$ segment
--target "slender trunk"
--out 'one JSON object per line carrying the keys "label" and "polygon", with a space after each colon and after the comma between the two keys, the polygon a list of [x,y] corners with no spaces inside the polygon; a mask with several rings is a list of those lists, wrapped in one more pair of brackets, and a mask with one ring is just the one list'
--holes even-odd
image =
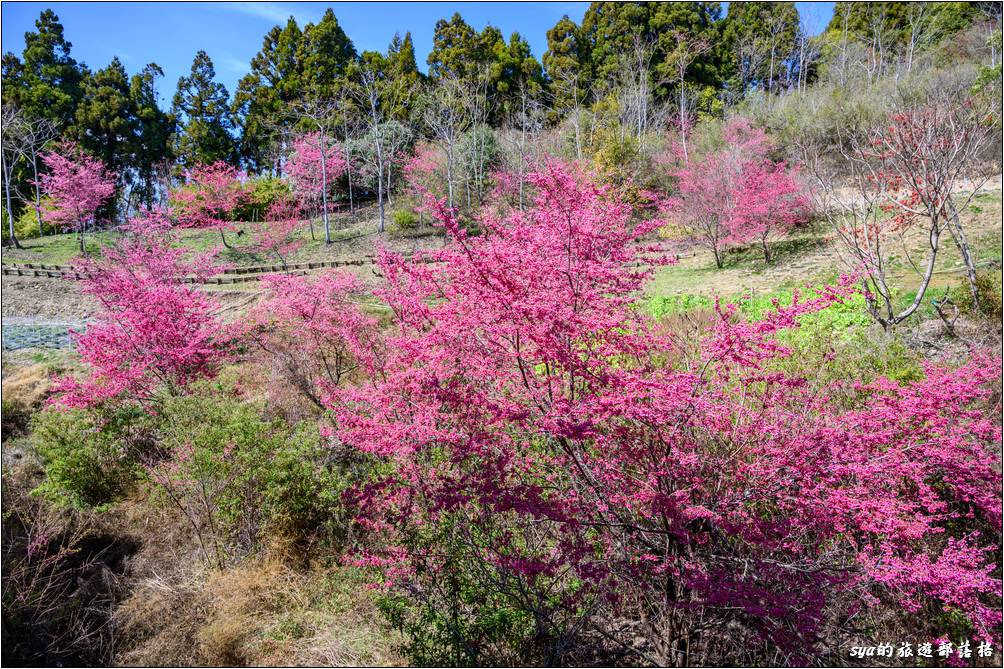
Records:
{"label": "slender trunk", "polygon": [[454,205],[453,176],[453,154],[452,145],[448,148],[447,155],[447,171],[448,193],[448,206],[452,209]]}
{"label": "slender trunk", "polygon": [[9,235],[12,244],[15,248],[19,249],[23,248],[17,239],[15,234],[11,194],[12,166],[7,163],[6,156],[3,156],[1,167],[4,181],[4,190],[6,201],[6,210],[8,219]]}
{"label": "slender trunk", "polygon": [[219,231],[223,245],[228,249],[232,249],[233,248],[228,242],[225,236],[224,229],[220,226]]}
{"label": "slender trunk", "polygon": [[325,240],[326,244],[332,243],[330,232],[330,224],[328,212],[326,170],[326,143],[322,135],[322,144],[320,153],[322,172],[322,215],[325,232]]}
{"label": "slender trunk", "polygon": [[975,261],[956,208],[953,202],[949,202],[950,217],[948,222],[951,235],[959,250],[966,268],[967,277],[973,302],[974,308],[978,313],[982,313],[980,304]]}
{"label": "slender trunk", "polygon": [[385,229],[385,212],[384,191],[383,172],[382,168],[378,172],[378,197],[379,219],[379,231],[382,233]]}
{"label": "slender trunk", "polygon": [[581,161],[582,157],[580,130],[580,116],[579,107],[576,106],[574,117],[574,127],[576,151],[576,159]]}
{"label": "slender trunk", "polygon": [[[36,219],[38,226],[40,237],[44,236],[44,228],[41,214],[40,199],[40,189],[36,186],[34,189],[34,206],[36,214]],[[33,153],[32,158],[32,165],[34,177],[34,181],[38,183],[38,178],[37,157]]]}
{"label": "slender trunk", "polygon": [[680,83],[680,98],[679,102],[680,108],[680,113],[681,143],[683,148],[685,165],[689,163],[689,158],[687,145],[686,128],[686,106],[683,76],[681,74]]}
{"label": "slender trunk", "polygon": [[765,264],[769,264],[771,260],[769,249],[767,242],[767,236],[761,237],[762,249],[764,254]]}
{"label": "slender trunk", "polygon": [[377,161],[378,183],[378,198],[379,220],[379,231],[384,233],[385,225],[384,181],[384,173],[385,167],[382,152],[382,142],[379,131],[379,126],[375,126],[376,132],[375,144]]}

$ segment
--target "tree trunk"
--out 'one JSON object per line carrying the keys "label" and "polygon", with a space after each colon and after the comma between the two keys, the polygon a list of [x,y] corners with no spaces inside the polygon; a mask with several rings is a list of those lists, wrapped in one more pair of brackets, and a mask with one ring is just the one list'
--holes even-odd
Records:
{"label": "tree trunk", "polygon": [[[231,249],[233,248],[226,239],[224,229],[220,226],[219,231],[222,242],[227,249]],[[82,238],[81,241],[82,244]]]}
{"label": "tree trunk", "polygon": [[23,248],[17,239],[15,234],[13,214],[11,194],[11,187],[13,165],[9,165],[4,155],[2,163],[2,170],[4,182],[4,189],[6,200],[6,210],[8,219],[9,235],[12,244],[15,248],[19,249]]}
{"label": "tree trunk", "polygon": [[326,174],[326,142],[323,134],[321,135],[322,143],[320,153],[322,172],[322,214],[325,232],[325,240],[326,244],[332,243],[330,232],[330,225],[328,211]]}
{"label": "tree trunk", "polygon": [[454,205],[453,176],[453,157],[452,146],[447,153],[447,171],[448,193],[448,206],[452,209]]}
{"label": "tree trunk", "polygon": [[956,207],[950,200],[949,205],[950,213],[948,225],[951,235],[959,250],[966,268],[967,277],[973,302],[974,308],[978,313],[983,313],[980,305],[975,262]]}
{"label": "tree trunk", "polygon": [[[40,237],[44,236],[44,229],[41,212],[40,201],[40,189],[37,185],[34,189],[35,198],[34,199],[34,205]],[[37,159],[34,154],[32,157],[32,165],[35,183],[38,183],[38,176]]]}

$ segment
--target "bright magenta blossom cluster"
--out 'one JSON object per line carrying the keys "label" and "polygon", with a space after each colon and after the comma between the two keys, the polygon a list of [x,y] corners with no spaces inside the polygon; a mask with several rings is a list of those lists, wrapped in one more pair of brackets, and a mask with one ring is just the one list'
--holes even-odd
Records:
{"label": "bright magenta blossom cluster", "polygon": [[243,185],[245,174],[236,168],[222,161],[206,165],[197,165],[186,172],[186,184],[172,192],[171,199],[172,211],[181,227],[217,229],[221,232],[234,228],[229,216],[244,196]]}
{"label": "bright magenta blossom cluster", "polygon": [[50,201],[50,209],[46,214],[47,220],[55,226],[78,232],[81,237],[81,247],[83,251],[83,234],[88,224],[93,224],[96,211],[115,193],[115,174],[106,172],[104,165],[100,160],[90,157],[77,145],[71,142],[64,142],[57,150],[44,153],[40,156],[47,169],[47,173],[41,176],[37,185]]}
{"label": "bright magenta blossom cluster", "polygon": [[304,204],[308,202],[316,203],[320,202],[326,186],[329,196],[338,184],[338,179],[346,172],[346,164],[341,146],[331,142],[321,133],[310,133],[298,137],[294,140],[291,154],[285,165],[286,172],[292,179],[296,190]]}
{"label": "bright magenta blossom cluster", "polygon": [[[994,455],[1001,433],[981,410],[998,366],[983,358],[955,371],[931,367],[923,381],[903,385],[881,380],[850,393],[783,372],[780,362],[791,354],[778,335],[849,294],[849,283],[777,307],[756,323],[743,320],[734,306],[722,307],[697,359],[688,358],[632,305],[645,276],[636,239],[653,230],[654,222],[633,223],[630,210],[584,175],[552,163],[529,178],[537,194],[532,208],[480,221],[484,234],[470,238],[440,202],[436,214],[452,236],[447,248],[411,259],[384,253],[379,262],[391,285],[380,293],[395,312],[395,331],[369,383],[336,389],[326,400],[337,419],[336,439],[394,463],[394,472],[360,493],[368,527],[385,535],[387,549],[370,553],[367,562],[385,566],[392,581],[425,593],[448,563],[422,534],[443,526],[492,583],[538,605],[578,611],[595,597],[646,610],[653,645],[689,616],[726,623],[792,650],[809,649],[833,614],[885,600],[911,610],[934,603],[965,615],[982,636],[991,635],[1000,623],[992,538],[966,526],[999,527],[1001,497]],[[835,400],[854,395],[856,407]]]}
{"label": "bright magenta blossom cluster", "polygon": [[76,340],[77,350],[89,370],[85,378],[63,377],[56,389],[62,403],[71,406],[86,407],[114,400],[149,406],[161,391],[177,392],[193,380],[213,375],[224,358],[227,338],[225,329],[215,315],[219,308],[208,294],[184,280],[204,278],[218,271],[208,255],[189,260],[184,257],[184,249],[173,244],[168,216],[162,211],[148,211],[125,225],[123,238],[103,252],[102,259],[88,261],[85,267],[84,291],[96,298],[101,307],[98,316]]}
{"label": "bright magenta blossom cluster", "polygon": [[752,125],[746,118],[735,117],[723,129],[723,147],[683,163],[671,172],[677,180],[678,194],[666,201],[665,208],[671,219],[684,227],[694,239],[711,249],[720,266],[722,252],[726,244],[759,242],[769,262],[768,239],[791,231],[792,227],[808,218],[809,199],[796,170],[768,156],[773,147],[763,130]]}
{"label": "bright magenta blossom cluster", "polygon": [[[264,300],[245,322],[244,337],[270,356],[275,369],[333,416],[332,446],[355,448],[384,463],[354,496],[372,547],[360,560],[384,568],[389,581],[425,596],[454,576],[449,570],[461,559],[492,593],[507,593],[543,627],[599,609],[644,623],[636,629],[667,663],[694,629],[728,629],[745,639],[760,639],[793,652],[811,653],[824,630],[881,601],[913,614],[948,611],[966,618],[982,638],[995,635],[1001,622],[994,554],[1000,540],[1000,430],[988,416],[1000,362],[979,355],[958,370],[928,366],[923,380],[900,385],[883,379],[850,388],[791,373],[784,333],[853,292],[849,282],[780,304],[757,321],[745,320],[736,305],[717,305],[707,333],[700,342],[678,342],[634,305],[655,260],[646,242],[661,222],[638,219],[613,191],[576,168],[552,162],[526,178],[534,199],[524,210],[484,210],[472,236],[441,200],[429,206],[450,237],[444,248],[407,258],[384,251],[378,261],[388,286],[376,292],[392,309],[393,325],[384,335],[356,301],[363,287],[344,274],[269,279]],[[209,298],[178,279],[210,270],[188,262],[165,239],[166,217],[151,213],[95,269],[87,288],[105,308],[101,320],[78,340],[90,377],[62,383],[64,402],[84,406],[119,397],[140,402],[215,371],[227,341]]]}

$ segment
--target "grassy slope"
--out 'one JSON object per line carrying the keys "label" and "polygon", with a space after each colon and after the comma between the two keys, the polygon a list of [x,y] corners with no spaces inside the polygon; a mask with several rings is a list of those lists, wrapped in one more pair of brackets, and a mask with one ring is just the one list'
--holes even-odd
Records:
{"label": "grassy slope", "polygon": [[[693,255],[682,256],[679,263],[659,269],[645,290],[649,297],[678,296],[683,299],[690,296],[734,298],[747,293],[760,294],[803,285],[828,281],[848,269],[841,256],[839,244],[824,226],[772,244],[775,258],[770,265],[765,265],[759,247],[753,246],[728,254],[725,267],[720,270],[716,268],[710,252],[700,248],[694,249]],[[976,195],[964,222],[981,267],[996,261],[998,268],[1002,258],[1001,190]],[[892,253],[891,284],[902,287],[901,300],[912,298],[912,286],[918,284],[917,275],[903,249],[907,249],[918,264],[923,259],[922,252],[926,240],[923,232],[918,229],[907,232],[901,246]],[[943,239],[930,289],[940,293],[949,287],[959,285],[964,279],[959,253],[946,234]]]}

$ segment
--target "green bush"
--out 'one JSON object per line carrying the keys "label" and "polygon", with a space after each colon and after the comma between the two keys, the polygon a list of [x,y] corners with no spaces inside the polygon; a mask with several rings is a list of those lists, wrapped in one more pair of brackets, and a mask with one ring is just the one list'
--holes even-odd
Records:
{"label": "green bush", "polygon": [[410,209],[397,209],[392,214],[392,223],[398,230],[412,230],[418,227],[420,220],[418,214],[414,211]]}
{"label": "green bush", "polygon": [[104,417],[99,421],[94,415],[82,410],[50,407],[34,415],[31,421],[30,446],[39,458],[44,470],[43,482],[32,492],[60,505],[80,507],[100,506],[119,499],[141,475],[137,435],[137,416],[126,414]]}
{"label": "green bush", "polygon": [[[237,542],[245,551],[259,550],[270,536],[281,536],[294,542],[339,534],[348,522],[339,500],[346,485],[340,464],[322,444],[317,426],[305,423],[292,427],[280,420],[266,419],[258,403],[241,400],[223,381],[204,384],[192,394],[165,402],[160,437],[171,458],[163,467],[152,471],[153,480],[182,505],[208,515],[197,520],[219,529],[215,540],[222,543]],[[211,495],[186,506],[200,490],[213,491]],[[195,491],[187,482],[196,481]]]}
{"label": "green bush", "polygon": [[[35,209],[31,206],[27,206],[21,209],[19,216],[15,219],[14,228],[16,237],[20,240],[38,238],[40,235]],[[6,209],[0,207],[0,221],[2,221],[2,238],[4,241],[9,240],[9,236],[8,223]],[[51,234],[54,232],[51,226],[44,223],[45,211],[45,204],[43,201],[43,228],[46,234]]]}
{"label": "green bush", "polygon": [[994,323],[999,323],[1002,318],[1002,300],[1001,287],[1002,275],[1000,271],[994,272],[977,272],[976,279],[977,296],[979,301],[979,314],[973,303],[972,293],[968,281],[964,281],[950,291],[950,297],[961,313],[971,316],[981,315]]}
{"label": "green bush", "polygon": [[287,197],[291,194],[289,183],[282,178],[269,176],[262,176],[250,179],[244,184],[244,196],[241,202],[232,212],[232,219],[238,221],[263,221],[271,205],[277,201]]}
{"label": "green bush", "polygon": [[497,544],[499,533],[512,537],[515,554],[528,548],[520,542],[521,528],[509,524],[510,518],[500,512],[488,522],[469,528],[464,511],[457,514],[444,513],[409,535],[414,554],[430,555],[430,567],[418,567],[415,577],[416,587],[392,591],[377,601],[381,611],[395,629],[401,632],[407,640],[402,649],[414,666],[532,666],[561,663],[562,640],[567,642],[583,611],[568,605],[569,599],[583,584],[575,579],[562,576],[516,577],[483,557],[491,552],[488,546]]}

